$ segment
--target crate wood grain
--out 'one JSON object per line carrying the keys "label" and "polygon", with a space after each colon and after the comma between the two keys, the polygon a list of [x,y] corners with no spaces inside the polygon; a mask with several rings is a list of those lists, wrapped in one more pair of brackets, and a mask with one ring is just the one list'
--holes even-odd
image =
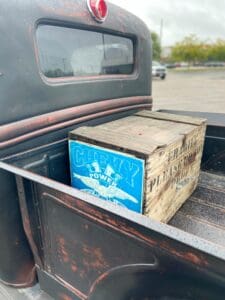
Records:
{"label": "crate wood grain", "polygon": [[206,126],[206,120],[189,117],[149,111],[142,111],[134,115],[94,127],[81,127],[75,130],[70,133],[70,139],[74,139],[132,155],[145,160],[144,198],[144,204],[143,211],[146,216],[165,223],[169,221],[186,200],[193,192],[197,186],[203,149]]}

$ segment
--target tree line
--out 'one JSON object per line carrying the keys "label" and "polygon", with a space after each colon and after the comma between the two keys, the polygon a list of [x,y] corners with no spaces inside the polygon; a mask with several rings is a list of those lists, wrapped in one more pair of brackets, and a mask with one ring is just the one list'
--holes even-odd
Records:
{"label": "tree line", "polygon": [[[213,61],[225,62],[225,40],[219,39],[214,42],[204,41],[200,40],[197,36],[191,35],[186,37],[180,42],[176,43],[171,49],[170,53],[168,57],[163,57],[163,59],[167,61],[178,62],[187,62],[190,64],[194,64]],[[158,35],[155,33],[152,34],[153,50],[153,59],[158,60],[162,58],[162,51]]]}

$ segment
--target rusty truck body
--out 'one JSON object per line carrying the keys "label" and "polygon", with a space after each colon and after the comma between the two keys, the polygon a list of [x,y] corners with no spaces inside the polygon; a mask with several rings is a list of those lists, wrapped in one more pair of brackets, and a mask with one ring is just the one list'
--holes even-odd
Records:
{"label": "rusty truck body", "polygon": [[132,300],[157,299],[221,300],[225,298],[225,224],[224,220],[225,200],[225,115],[218,114],[177,111],[172,113],[194,115],[207,118],[208,122],[199,184],[194,194],[178,212],[169,224],[163,224],[99,199],[70,187],[69,165],[67,136],[70,130],[82,125],[90,126],[107,122],[133,114],[140,110],[152,108],[151,67],[150,59],[152,50],[150,32],[141,20],[115,5],[108,3],[108,14],[104,22],[97,22],[90,13],[86,0],[36,0],[10,1],[2,0],[0,7],[0,146],[0,229],[1,240],[0,255],[0,279],[3,285],[9,285],[16,289],[30,287],[38,281],[41,288],[55,299],[66,300],[79,299],[83,300],[128,299]]}

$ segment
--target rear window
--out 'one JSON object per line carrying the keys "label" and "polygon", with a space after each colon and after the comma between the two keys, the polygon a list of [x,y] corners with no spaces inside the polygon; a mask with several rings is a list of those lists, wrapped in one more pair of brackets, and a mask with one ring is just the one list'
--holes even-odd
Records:
{"label": "rear window", "polygon": [[114,35],[90,31],[71,28],[48,25],[40,25],[37,30],[37,43],[39,51],[39,60],[42,73],[49,78],[54,78],[78,76],[114,75],[119,74],[130,74],[133,72],[134,64],[134,49],[133,42],[131,39]]}

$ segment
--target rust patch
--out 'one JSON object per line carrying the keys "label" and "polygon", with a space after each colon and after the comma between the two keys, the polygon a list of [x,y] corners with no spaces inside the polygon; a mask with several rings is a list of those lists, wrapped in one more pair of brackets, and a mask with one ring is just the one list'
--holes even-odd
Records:
{"label": "rust patch", "polygon": [[49,194],[45,193],[45,195],[51,198],[53,198],[58,202],[64,205],[65,205],[71,209],[74,210],[81,215],[85,216],[89,219],[98,223],[106,226],[120,232],[125,233],[129,236],[140,238],[152,246],[156,246],[157,245],[157,241],[141,233],[137,230],[131,227],[130,227],[124,222],[117,220],[115,220],[105,213],[102,213],[99,209],[92,207],[88,204],[76,198],[72,198],[71,196],[64,194],[63,197],[63,202],[59,197]]}
{"label": "rust patch", "polygon": [[183,259],[186,261],[188,261],[195,265],[202,266],[208,266],[208,262],[202,255],[198,254],[198,255],[194,253],[189,251],[185,252],[181,250],[182,249],[177,250],[171,247],[168,243],[164,242],[161,242],[161,245],[159,242],[159,246],[166,250],[172,254],[173,254],[179,258]]}
{"label": "rust patch", "polygon": [[[78,289],[71,285],[62,278],[56,275],[56,277],[61,283],[64,287],[76,296],[76,299],[86,300],[87,298],[88,297],[84,294]],[[60,297],[62,297],[58,299],[62,300],[73,300],[74,298],[64,293],[60,293],[59,296]]]}
{"label": "rust patch", "polygon": [[83,262],[84,266],[89,270],[91,269],[100,270],[98,269],[102,270],[105,269],[109,267],[108,263],[106,262],[100,248],[92,248],[87,245],[84,245],[83,248],[83,255],[84,253]]}
{"label": "rust patch", "polygon": [[109,274],[110,272],[108,271],[99,276],[96,280],[92,285],[89,292],[89,295],[92,294],[96,286],[98,286],[101,282],[105,280]]}
{"label": "rust patch", "polygon": [[[164,250],[168,253],[174,255],[178,258],[191,262],[193,264],[204,267],[209,265],[208,261],[205,259],[203,255],[199,255],[192,252],[186,252],[180,248],[178,249],[169,245],[169,243],[152,238],[131,227],[123,221],[113,219],[110,215],[106,213],[102,213],[99,209],[92,207],[91,205],[65,194],[62,202],[57,196],[57,198],[52,195],[48,194],[48,196],[52,197],[58,200],[58,202],[63,204],[69,207],[74,210],[79,214],[84,216],[93,221],[104,226],[131,237],[135,239],[139,239],[144,242],[151,247],[158,248]],[[89,270],[94,268],[98,268],[102,270],[108,267],[108,265],[103,256],[99,248],[94,249],[87,246],[88,245],[83,245],[83,250],[84,254],[83,263],[85,267]]]}
{"label": "rust patch", "polygon": [[147,105],[152,103],[152,98],[149,96],[137,96],[133,97],[121,98],[104,100],[88,104],[81,105],[60,110],[34,117],[15,122],[1,126],[1,130],[0,142],[4,142],[10,139],[18,136],[23,135],[32,131],[38,130],[47,126],[55,125],[61,122],[69,121],[70,119],[75,118],[86,116],[100,112],[104,112],[108,110],[136,105]]}
{"label": "rust patch", "polygon": [[62,300],[73,300],[72,297],[68,296],[67,294],[61,293],[59,295],[59,299]]}
{"label": "rust patch", "polygon": [[[192,263],[196,264],[200,266],[207,266],[208,262],[202,257],[190,252],[186,253],[181,252],[181,250],[178,251],[173,248],[166,243],[162,242],[159,242],[147,236],[146,236],[135,229],[130,227],[126,224],[122,222],[114,220],[107,215],[106,214],[104,215],[97,211],[89,207],[88,208],[86,203],[82,202],[83,203],[80,202],[81,205],[83,209],[83,211],[88,211],[88,214],[89,218],[93,216],[99,218],[96,222],[103,223],[100,221],[104,219],[107,223],[107,226],[110,226],[119,231],[123,233],[128,233],[126,234],[131,235],[136,238],[140,238],[140,239],[148,244],[153,247],[159,247],[175,255],[179,258],[181,258]],[[105,221],[104,224],[106,225]]]}
{"label": "rust patch", "polygon": [[[42,266],[42,262],[39,256],[37,247],[33,239],[33,235],[31,229],[30,221],[28,211],[26,202],[25,197],[24,183],[22,177],[16,176],[16,182],[18,191],[20,207],[21,211],[23,224],[24,230],[28,240],[34,256],[36,263],[40,266]],[[36,275],[34,273],[33,278],[33,280],[30,276],[30,279],[29,280],[34,282],[35,278]],[[34,262],[32,259],[32,266],[33,270],[35,270],[34,266]],[[28,274],[29,274],[29,272],[25,273]],[[31,274],[29,275],[32,276]]]}
{"label": "rust patch", "polygon": [[[110,266],[104,257],[104,256],[100,248],[94,248],[75,240],[72,243],[68,242],[70,246],[70,250],[67,249],[66,242],[64,238],[60,236],[56,238],[57,242],[57,254],[59,261],[63,264],[67,264],[71,271],[78,274],[80,278],[84,280],[88,280],[89,272],[93,272],[100,273],[105,270]],[[75,260],[77,257],[78,261]]]}
{"label": "rust patch", "polygon": [[90,15],[84,3],[77,1],[73,1],[65,0],[62,2],[55,2],[54,4],[54,1],[49,5],[46,4],[48,3],[42,4],[42,2],[38,0],[38,4],[40,8],[44,11],[48,13],[65,17],[76,17],[81,18],[86,20],[86,21],[90,19],[91,21]]}
{"label": "rust patch", "polygon": [[18,246],[20,245],[20,240],[21,239],[17,238],[15,240],[15,245]]}
{"label": "rust patch", "polygon": [[20,272],[17,274],[15,282],[16,282],[15,287],[28,287],[33,285],[36,280],[36,270],[34,266],[33,261],[30,261],[21,267]]}
{"label": "rust patch", "polygon": [[58,250],[59,253],[58,253],[60,261],[62,259],[64,263],[68,263],[69,261],[69,255],[67,251],[66,246],[65,239],[62,237],[60,237],[57,239],[58,247],[57,246]]}
{"label": "rust patch", "polygon": [[75,262],[73,261],[71,265],[71,269],[75,274],[78,270],[78,268]]}
{"label": "rust patch", "polygon": [[135,97],[107,100],[65,109],[42,115],[15,122],[1,126],[0,135],[0,149],[2,149],[35,137],[43,135],[50,132],[68,127],[82,122],[118,113],[135,109],[141,110],[153,107],[152,106],[152,98],[149,96],[145,96],[141,97]]}
{"label": "rust patch", "polygon": [[191,262],[195,263],[193,264],[202,265],[208,265],[207,261],[203,260],[204,259],[191,252],[187,252],[184,256]]}

